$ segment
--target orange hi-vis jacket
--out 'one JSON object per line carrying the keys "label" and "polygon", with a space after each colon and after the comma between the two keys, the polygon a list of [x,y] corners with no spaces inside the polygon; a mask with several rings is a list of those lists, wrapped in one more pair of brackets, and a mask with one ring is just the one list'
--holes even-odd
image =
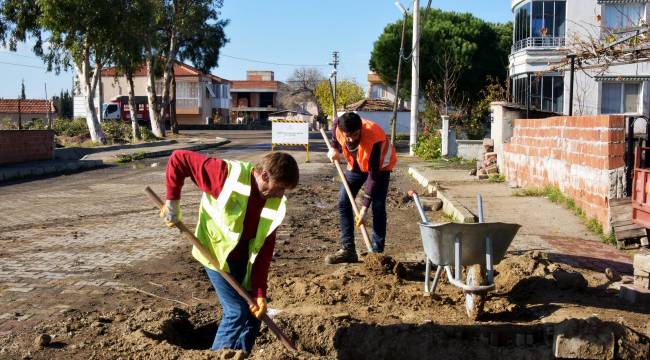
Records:
{"label": "orange hi-vis jacket", "polygon": [[[359,168],[362,172],[369,172],[369,163],[373,147],[376,143],[381,142],[380,171],[391,171],[396,163],[396,153],[394,147],[391,143],[381,127],[377,124],[368,120],[362,119],[360,138],[360,142],[357,153],[357,161]],[[355,160],[347,148],[344,132],[337,126],[336,133],[337,140],[342,146],[343,153],[348,163],[348,169],[352,171]]]}

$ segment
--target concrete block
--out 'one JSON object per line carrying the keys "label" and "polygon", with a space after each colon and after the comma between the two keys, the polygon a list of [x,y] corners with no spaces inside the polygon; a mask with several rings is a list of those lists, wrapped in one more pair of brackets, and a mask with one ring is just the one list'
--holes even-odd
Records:
{"label": "concrete block", "polygon": [[634,269],[634,271],[633,275],[635,276],[646,277],[650,277],[650,273],[637,269]]}
{"label": "concrete block", "polygon": [[622,284],[620,288],[619,297],[620,297],[633,304],[650,304],[650,289],[644,289],[638,286],[631,284]]}
{"label": "concrete block", "polygon": [[648,277],[635,276],[634,279],[634,285],[635,285],[643,289],[650,289],[650,278]]}
{"label": "concrete block", "polygon": [[635,254],[634,257],[633,266],[635,270],[639,270],[645,272],[650,273],[650,254],[646,253],[638,253],[640,254]]}
{"label": "concrete block", "polygon": [[553,354],[556,358],[577,359],[613,359],[615,354],[615,336],[611,330],[601,326],[599,321],[592,322],[590,319],[585,320],[571,319],[557,325],[553,342]]}

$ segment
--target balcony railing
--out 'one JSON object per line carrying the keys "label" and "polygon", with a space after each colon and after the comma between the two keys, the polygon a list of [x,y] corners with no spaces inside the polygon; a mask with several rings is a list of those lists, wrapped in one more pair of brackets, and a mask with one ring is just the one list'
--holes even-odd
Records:
{"label": "balcony railing", "polygon": [[517,41],[512,45],[511,49],[511,53],[527,48],[559,48],[565,46],[566,41],[564,37],[530,37]]}
{"label": "balcony railing", "polygon": [[179,108],[198,108],[199,104],[198,98],[177,98],[176,101],[176,106]]}

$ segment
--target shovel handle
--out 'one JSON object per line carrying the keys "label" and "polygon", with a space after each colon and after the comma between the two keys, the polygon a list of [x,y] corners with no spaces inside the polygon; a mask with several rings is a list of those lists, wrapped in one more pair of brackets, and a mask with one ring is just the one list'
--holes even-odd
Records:
{"label": "shovel handle", "polygon": [[[178,228],[185,238],[189,240],[210,263],[216,269],[220,269],[219,262],[198,240],[195,236],[180,220],[175,226]],[[257,306],[256,302],[245,289],[243,289],[239,282],[228,273],[220,270],[216,270],[248,304],[250,306],[252,305]],[[295,347],[282,331],[267,314],[264,314],[261,319],[268,327],[279,339],[287,350],[292,351],[296,351]],[[149,187],[145,187],[145,192],[150,199],[154,202],[159,209],[163,207],[164,203],[160,197]]]}
{"label": "shovel handle", "polygon": [[[343,184],[349,199],[351,203],[354,214],[358,217],[360,213],[352,193],[341,166],[338,161],[333,161],[339,174],[342,184]],[[364,224],[360,224],[360,229],[366,246],[369,253],[372,253],[373,251],[370,241],[370,239]],[[328,148],[332,148],[329,140],[324,130],[321,127],[320,131],[323,138]]]}

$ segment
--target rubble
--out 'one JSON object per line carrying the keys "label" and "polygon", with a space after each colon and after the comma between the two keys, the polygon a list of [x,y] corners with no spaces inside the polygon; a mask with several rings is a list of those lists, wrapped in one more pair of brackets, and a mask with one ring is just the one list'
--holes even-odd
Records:
{"label": "rubble", "polygon": [[483,139],[483,146],[479,160],[477,161],[477,165],[476,172],[471,172],[474,174],[480,179],[486,179],[491,175],[498,174],[497,159],[497,154],[494,150],[494,139]]}

